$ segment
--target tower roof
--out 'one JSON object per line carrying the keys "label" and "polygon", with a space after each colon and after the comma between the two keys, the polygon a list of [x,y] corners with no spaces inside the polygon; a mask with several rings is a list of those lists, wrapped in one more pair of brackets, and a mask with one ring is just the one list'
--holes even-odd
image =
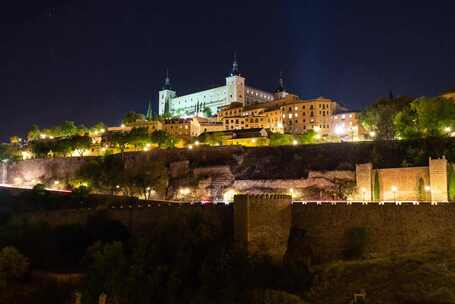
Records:
{"label": "tower roof", "polygon": [[170,82],[169,72],[167,68],[166,70],[166,75],[165,82],[163,88],[163,90],[172,90],[172,88]]}
{"label": "tower roof", "polygon": [[232,69],[230,76],[236,76],[240,75],[239,73],[238,64],[237,60],[236,53],[234,53],[234,59]]}
{"label": "tower roof", "polygon": [[285,91],[284,86],[284,82],[282,74],[282,72],[280,72],[279,84],[277,88],[275,90],[276,94],[277,93]]}

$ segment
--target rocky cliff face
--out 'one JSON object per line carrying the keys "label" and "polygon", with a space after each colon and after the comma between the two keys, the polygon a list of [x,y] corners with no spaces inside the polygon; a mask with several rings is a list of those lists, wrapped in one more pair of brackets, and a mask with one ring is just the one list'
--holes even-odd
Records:
{"label": "rocky cliff face", "polygon": [[[287,193],[291,190],[304,195],[305,199],[313,199],[332,198],[339,187],[339,181],[355,181],[354,171],[316,171],[296,168],[277,171],[275,168],[280,161],[286,168],[283,151],[279,150],[268,155],[258,155],[256,150],[252,151],[239,147],[222,147],[220,148],[203,148],[191,151],[185,149],[169,150],[158,150],[148,153],[125,153],[125,159],[129,168],[141,166],[146,162],[155,159],[162,159],[167,165],[169,170],[170,182],[168,193],[168,199],[178,199],[180,189],[189,189],[191,197],[206,199],[223,199],[224,194],[228,191],[235,193],[257,193],[272,192]],[[11,184],[33,185],[37,183],[49,183],[54,180],[58,180],[63,183],[70,181],[81,166],[92,158],[77,158],[34,159],[16,162],[8,165],[7,181]],[[253,160],[258,156],[257,162]]]}

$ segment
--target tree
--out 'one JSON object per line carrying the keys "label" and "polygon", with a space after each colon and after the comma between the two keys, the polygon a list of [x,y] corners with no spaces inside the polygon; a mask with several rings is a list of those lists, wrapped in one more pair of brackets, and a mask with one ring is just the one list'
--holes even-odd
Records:
{"label": "tree", "polygon": [[31,149],[34,155],[40,158],[44,158],[47,157],[52,150],[52,147],[50,142],[48,141],[34,141],[32,142],[31,143]]}
{"label": "tree", "polygon": [[203,113],[205,117],[209,117],[213,115],[212,111],[210,107],[206,107],[203,109]]}
{"label": "tree", "polygon": [[125,284],[125,275],[127,272],[128,266],[127,259],[123,251],[123,246],[121,242],[112,242],[114,243],[104,245],[99,242],[89,249],[89,256],[90,264],[87,283],[88,288],[83,297],[85,302],[95,302],[98,296],[103,292],[113,298],[113,303],[120,303],[120,300],[125,294],[127,284]]}
{"label": "tree", "polygon": [[316,142],[318,135],[317,137],[317,133],[313,130],[310,130],[301,135],[295,135],[295,137],[299,143],[300,144],[311,144]]}
{"label": "tree", "polygon": [[81,166],[74,176],[80,181],[85,181],[101,192],[106,192],[112,195],[115,193],[117,185],[121,185],[123,183],[124,169],[124,161],[120,158],[111,155],[105,157],[90,161]]}
{"label": "tree", "polygon": [[40,135],[41,133],[39,128],[35,123],[28,132],[27,135],[27,139],[30,141],[36,140],[40,139]]}
{"label": "tree", "polygon": [[146,144],[150,142],[150,136],[149,136],[147,128],[134,128],[129,132],[128,137],[129,144],[130,144],[141,147],[145,146]]}
{"label": "tree", "polygon": [[115,132],[110,136],[109,140],[111,143],[112,144],[120,149],[123,158],[123,156],[124,152],[128,143],[130,139],[129,134],[128,132]]}
{"label": "tree", "polygon": [[67,137],[75,135],[79,132],[78,128],[73,121],[65,121],[60,125],[57,126],[53,129],[55,130],[54,133],[56,137]]}
{"label": "tree", "polygon": [[394,124],[394,118],[395,114],[408,108],[413,99],[413,98],[404,96],[395,98],[391,95],[390,97],[381,99],[361,112],[359,118],[362,124],[365,128],[367,130],[376,132],[376,138],[386,140],[394,140],[396,133],[396,128]]}
{"label": "tree", "polygon": [[154,192],[163,198],[166,193],[167,188],[169,177],[168,179],[167,169],[164,162],[156,160],[145,162],[141,167],[132,168],[124,171],[125,175],[123,179],[122,189],[127,190],[129,195],[136,196],[149,200]]}
{"label": "tree", "polygon": [[28,259],[21,254],[16,248],[12,247],[4,247],[0,252],[0,290],[7,288],[9,282],[13,280],[21,279],[28,269],[29,263]]}
{"label": "tree", "polygon": [[442,97],[435,97],[433,98],[424,97],[414,100],[409,107],[397,113],[394,119],[394,124],[399,136],[404,139],[409,139],[447,136],[451,135],[455,126],[455,104]]}
{"label": "tree", "polygon": [[380,188],[379,175],[378,170],[375,170],[374,180],[373,195],[374,196],[373,199],[375,201],[379,201],[380,199]]}
{"label": "tree", "polygon": [[161,148],[174,148],[177,142],[177,138],[171,135],[166,132],[161,130],[156,130],[158,131],[154,131],[151,135],[150,138],[152,142],[157,144]]}
{"label": "tree", "polygon": [[204,132],[206,133],[202,133],[198,138],[199,141],[206,144],[211,145],[222,145],[224,136],[224,133],[222,132],[208,132],[210,133]]}
{"label": "tree", "polygon": [[129,111],[125,116],[122,121],[125,124],[133,123],[137,121],[143,121],[145,120],[145,116],[142,114],[137,113],[133,111]]}
{"label": "tree", "polygon": [[7,160],[15,160],[20,159],[20,152],[18,147],[17,146],[5,143],[0,143],[0,161]]}
{"label": "tree", "polygon": [[448,193],[449,201],[455,201],[455,171],[452,164],[449,163],[448,166]]}
{"label": "tree", "polygon": [[81,156],[83,156],[83,154],[86,150],[90,148],[92,144],[90,137],[86,136],[75,135],[70,138],[71,148],[75,151]]}
{"label": "tree", "polygon": [[291,145],[293,144],[294,138],[292,135],[288,134],[283,134],[275,133],[271,135],[270,140],[270,145],[272,146]]}

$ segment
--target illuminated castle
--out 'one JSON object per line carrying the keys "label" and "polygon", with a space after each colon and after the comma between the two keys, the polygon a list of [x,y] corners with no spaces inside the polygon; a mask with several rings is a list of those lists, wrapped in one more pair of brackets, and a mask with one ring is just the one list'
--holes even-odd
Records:
{"label": "illuminated castle", "polygon": [[208,108],[212,113],[216,113],[220,107],[228,105],[234,102],[238,102],[244,105],[250,105],[268,102],[277,99],[282,98],[287,95],[283,87],[283,82],[280,78],[280,85],[274,93],[250,87],[245,85],[245,78],[241,76],[239,72],[237,60],[234,58],[231,74],[226,79],[225,85],[186,95],[177,97],[176,91],[171,87],[169,75],[167,74],[165,79],[165,83],[161,91],[159,91],[159,114],[162,115],[168,113],[172,115],[184,116],[194,116],[199,113],[203,112]]}

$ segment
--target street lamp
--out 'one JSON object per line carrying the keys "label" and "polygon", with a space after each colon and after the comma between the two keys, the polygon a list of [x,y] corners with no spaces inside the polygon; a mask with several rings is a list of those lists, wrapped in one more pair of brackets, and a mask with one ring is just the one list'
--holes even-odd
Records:
{"label": "street lamp", "polygon": [[294,146],[298,145],[298,141],[294,139],[292,143]]}

